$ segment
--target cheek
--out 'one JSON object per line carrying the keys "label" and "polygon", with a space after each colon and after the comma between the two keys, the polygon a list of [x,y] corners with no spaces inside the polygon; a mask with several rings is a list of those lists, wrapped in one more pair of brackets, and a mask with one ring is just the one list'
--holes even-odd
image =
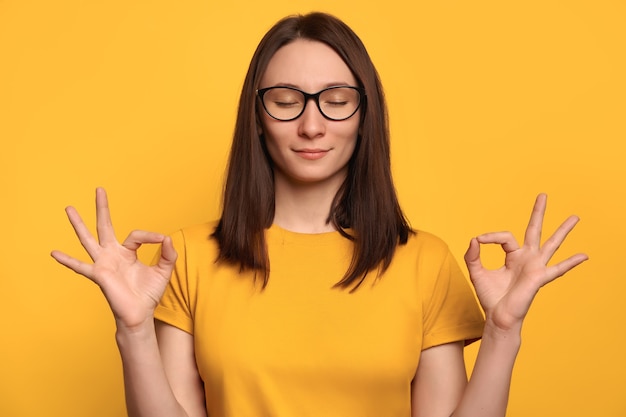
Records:
{"label": "cheek", "polygon": [[361,128],[360,123],[355,123],[354,125],[349,128],[346,132],[346,137],[350,147],[354,150],[354,148],[355,150],[361,135]]}
{"label": "cheek", "polygon": [[349,158],[347,159],[351,159],[354,155],[355,154],[358,143],[358,137],[355,137],[353,141],[350,143],[349,148]]}

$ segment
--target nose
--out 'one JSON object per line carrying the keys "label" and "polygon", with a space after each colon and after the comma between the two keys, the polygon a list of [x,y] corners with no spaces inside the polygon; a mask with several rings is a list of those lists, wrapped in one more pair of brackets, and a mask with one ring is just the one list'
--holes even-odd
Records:
{"label": "nose", "polygon": [[306,138],[313,139],[324,135],[326,126],[326,120],[319,110],[315,101],[311,97],[307,103],[303,113],[297,120],[299,121],[298,131],[299,135]]}

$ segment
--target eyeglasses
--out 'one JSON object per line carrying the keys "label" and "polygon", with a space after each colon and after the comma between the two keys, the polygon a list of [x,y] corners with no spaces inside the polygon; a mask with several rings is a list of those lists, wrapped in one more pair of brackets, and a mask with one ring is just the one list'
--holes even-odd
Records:
{"label": "eyeglasses", "polygon": [[335,121],[340,121],[348,119],[356,113],[365,97],[365,90],[359,87],[347,86],[336,86],[327,88],[313,94],[308,93],[292,87],[276,86],[256,90],[267,114],[278,121],[290,121],[296,119],[302,115],[309,100],[313,99],[322,115],[327,119]]}

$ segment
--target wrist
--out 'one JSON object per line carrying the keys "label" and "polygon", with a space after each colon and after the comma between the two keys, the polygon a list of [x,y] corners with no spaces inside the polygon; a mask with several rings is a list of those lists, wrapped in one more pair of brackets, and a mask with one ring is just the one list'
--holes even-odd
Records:
{"label": "wrist", "polygon": [[499,326],[488,316],[487,316],[483,330],[482,343],[491,343],[504,344],[513,347],[519,347],[521,343],[521,339],[522,321],[519,322],[506,327]]}
{"label": "wrist", "polygon": [[149,317],[142,321],[132,325],[128,325],[119,320],[116,320],[116,339],[119,344],[126,341],[148,339],[154,337],[156,333],[155,330],[154,319],[153,317]]}

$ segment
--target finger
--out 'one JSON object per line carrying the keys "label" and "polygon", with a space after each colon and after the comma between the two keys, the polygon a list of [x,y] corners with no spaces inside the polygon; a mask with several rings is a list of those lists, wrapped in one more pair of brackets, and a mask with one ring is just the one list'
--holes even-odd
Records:
{"label": "finger", "polygon": [[177,253],[173,245],[171,237],[168,236],[164,238],[161,249],[161,256],[156,266],[161,269],[170,273],[174,266],[175,262],[177,258]]}
{"label": "finger", "polygon": [[97,227],[97,232],[99,241],[102,246],[106,246],[117,242],[112,224],[108,202],[107,194],[103,188],[99,187],[96,190],[96,205]]}
{"label": "finger", "polygon": [[469,246],[465,254],[464,259],[467,266],[470,277],[475,276],[481,272],[484,268],[480,259],[480,245],[477,238],[471,238]]}
{"label": "finger", "polygon": [[51,252],[51,256],[59,263],[75,272],[84,276],[93,281],[92,274],[93,268],[93,264],[88,264],[59,251],[55,250]]}
{"label": "finger", "polygon": [[541,251],[544,257],[544,261],[547,263],[552,257],[559,248],[568,235],[575,227],[579,220],[578,216],[571,216],[565,220],[553,234],[542,246]]}
{"label": "finger", "polygon": [[80,242],[87,252],[93,261],[96,257],[100,247],[98,243],[87,227],[79,214],[74,207],[69,206],[65,210],[68,218],[74,230],[74,231]]}
{"label": "finger", "polygon": [[142,244],[161,243],[164,239],[164,235],[158,233],[140,230],[136,230],[131,232],[122,244],[125,247],[130,250],[136,251]]}
{"label": "finger", "polygon": [[488,233],[481,235],[476,238],[479,243],[484,244],[499,244],[506,253],[510,253],[515,251],[520,248],[518,243],[514,236],[509,232],[496,232]]}
{"label": "finger", "polygon": [[587,255],[583,253],[579,253],[568,258],[567,259],[547,268],[546,279],[547,277],[546,283],[550,282],[563,275],[572,269],[589,259]]}
{"label": "finger", "polygon": [[542,193],[537,196],[525,234],[524,241],[524,245],[530,246],[534,248],[539,249],[541,241],[541,236],[542,228],[547,202],[547,195]]}

